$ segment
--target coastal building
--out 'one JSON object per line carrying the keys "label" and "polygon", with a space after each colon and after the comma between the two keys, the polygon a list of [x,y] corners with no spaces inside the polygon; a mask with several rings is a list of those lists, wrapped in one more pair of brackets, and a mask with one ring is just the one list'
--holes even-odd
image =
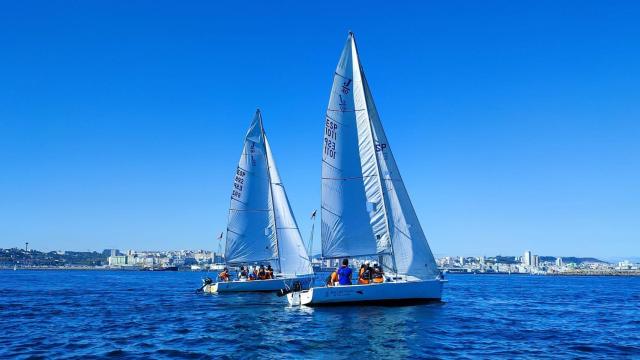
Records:
{"label": "coastal building", "polygon": [[539,256],[537,255],[532,255],[531,262],[531,264],[530,265],[536,268],[539,267]]}
{"label": "coastal building", "polygon": [[532,255],[531,251],[525,251],[523,256],[522,259],[522,264],[526,266],[531,266],[532,264]]}
{"label": "coastal building", "polygon": [[557,257],[555,263],[557,267],[562,267],[563,265],[563,259],[561,257]]}
{"label": "coastal building", "polygon": [[109,257],[108,258],[108,262],[109,266],[123,266],[127,265],[127,256],[111,256]]}

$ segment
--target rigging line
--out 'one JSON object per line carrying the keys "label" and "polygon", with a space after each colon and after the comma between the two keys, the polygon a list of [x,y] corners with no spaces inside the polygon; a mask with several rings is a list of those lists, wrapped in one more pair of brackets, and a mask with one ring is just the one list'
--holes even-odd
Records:
{"label": "rigging line", "polygon": [[[235,198],[232,196],[231,195],[231,200],[234,200],[244,205],[246,205],[249,203],[246,203],[240,200]],[[231,208],[228,209],[231,210]]]}
{"label": "rigging line", "polygon": [[231,208],[228,210],[232,211],[245,212],[267,212],[271,210],[265,209],[237,209]]}
{"label": "rigging line", "polygon": [[323,177],[320,179],[325,180],[355,180],[367,178],[374,177],[378,177],[378,175],[369,175],[365,176],[356,177],[340,178],[335,178]]}
{"label": "rigging line", "polygon": [[336,119],[332,117],[327,113],[326,112],[325,117],[334,122],[340,124],[338,125],[346,126],[350,126],[348,125],[347,125]]}
{"label": "rigging line", "polygon": [[326,160],[322,159],[322,162],[334,169],[338,170],[342,170],[341,169],[327,162]]}
{"label": "rigging line", "polygon": [[[227,227],[227,232],[230,232],[237,235],[243,237],[241,236],[245,236],[244,235],[228,228]],[[226,253],[225,254],[226,256]]]}
{"label": "rigging line", "polygon": [[324,256],[323,255],[323,259],[341,259],[346,257],[349,258],[369,257],[374,257],[382,255],[390,255],[390,253],[386,252],[382,253],[368,254],[355,255],[351,255],[333,256],[330,257]]}
{"label": "rigging line", "polygon": [[396,232],[397,231],[409,239],[412,239],[411,236],[400,229],[396,226],[394,224],[393,228]]}
{"label": "rigging line", "polygon": [[321,206],[321,210],[324,210],[338,217],[342,217],[342,216],[328,209],[323,206]]}
{"label": "rigging line", "polygon": [[327,111],[329,111],[341,113],[348,113],[355,112],[366,111],[366,109],[356,109],[350,110],[352,109],[347,110],[335,109],[328,108]]}

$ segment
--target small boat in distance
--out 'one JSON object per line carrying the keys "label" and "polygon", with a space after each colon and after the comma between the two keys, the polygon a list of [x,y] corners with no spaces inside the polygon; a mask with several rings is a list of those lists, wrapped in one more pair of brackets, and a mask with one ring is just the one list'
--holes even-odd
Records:
{"label": "small boat in distance", "polygon": [[322,168],[322,203],[321,217],[322,259],[352,258],[359,259],[374,258],[384,269],[384,282],[358,285],[313,287],[308,290],[289,292],[287,296],[290,304],[312,306],[351,303],[386,303],[405,304],[440,300],[444,283],[401,177],[378,114],[360,62],[353,33],[350,33],[336,69],[325,121]]}
{"label": "small boat in distance", "polygon": [[245,138],[243,151],[235,173],[230,205],[225,248],[225,261],[227,266],[234,267],[253,265],[271,265],[274,270],[273,279],[257,280],[242,278],[231,281],[206,281],[202,289],[206,292],[215,293],[228,292],[265,291],[276,292],[284,288],[289,288],[297,284],[303,288],[308,288],[313,278],[313,271],[298,227],[281,180],[264,130],[261,113],[259,108],[256,112]]}

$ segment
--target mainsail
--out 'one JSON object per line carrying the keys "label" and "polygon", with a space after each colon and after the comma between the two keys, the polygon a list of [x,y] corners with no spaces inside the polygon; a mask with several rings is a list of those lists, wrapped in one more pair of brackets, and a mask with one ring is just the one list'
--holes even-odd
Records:
{"label": "mainsail", "polygon": [[423,278],[438,275],[438,269],[399,172],[381,123],[359,59],[354,36],[350,33],[336,70],[325,123],[325,129],[322,174],[322,246],[323,256],[328,257],[381,255],[384,266],[395,272]]}
{"label": "mainsail", "polygon": [[225,256],[227,263],[234,264],[258,262],[271,262],[277,271],[287,274],[308,274],[313,272],[303,246],[302,239],[274,161],[263,127],[261,112],[257,110],[245,138],[243,150],[234,178],[229,215]]}

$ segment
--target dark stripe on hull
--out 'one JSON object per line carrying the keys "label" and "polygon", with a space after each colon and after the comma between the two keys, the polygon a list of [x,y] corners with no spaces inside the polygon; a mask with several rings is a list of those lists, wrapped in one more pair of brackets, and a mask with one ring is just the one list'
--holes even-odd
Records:
{"label": "dark stripe on hull", "polygon": [[343,306],[397,306],[418,305],[422,304],[443,303],[440,298],[410,298],[406,299],[394,299],[372,300],[341,302],[313,303],[305,304],[304,306],[316,307]]}

